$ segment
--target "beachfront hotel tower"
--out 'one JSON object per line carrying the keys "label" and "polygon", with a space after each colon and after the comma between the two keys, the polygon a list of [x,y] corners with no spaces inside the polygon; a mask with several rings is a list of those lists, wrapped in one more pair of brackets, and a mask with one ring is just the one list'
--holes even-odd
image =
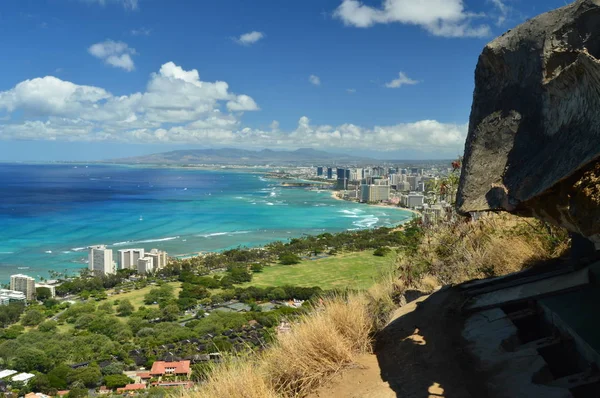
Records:
{"label": "beachfront hotel tower", "polygon": [[138,259],[137,264],[137,268],[138,274],[142,275],[150,273],[154,271],[154,259],[151,257],[146,257]]}
{"label": "beachfront hotel tower", "polygon": [[90,246],[89,249],[88,263],[89,269],[93,275],[102,275],[113,274],[116,272],[115,267],[113,260],[113,253],[112,249],[108,249],[103,245],[99,245],[97,246]]}
{"label": "beachfront hotel tower", "polygon": [[145,257],[145,250],[142,248],[135,249],[123,249],[118,251],[119,255],[119,269],[137,269],[138,260]]}
{"label": "beachfront hotel tower", "polygon": [[154,271],[156,271],[165,268],[167,264],[167,254],[165,251],[161,251],[157,249],[153,249],[148,253],[146,253],[146,257],[148,257],[152,258],[153,262],[153,267]]}
{"label": "beachfront hotel tower", "polygon": [[20,274],[11,275],[10,280],[10,290],[24,293],[27,300],[33,300],[35,296],[35,279],[26,275]]}

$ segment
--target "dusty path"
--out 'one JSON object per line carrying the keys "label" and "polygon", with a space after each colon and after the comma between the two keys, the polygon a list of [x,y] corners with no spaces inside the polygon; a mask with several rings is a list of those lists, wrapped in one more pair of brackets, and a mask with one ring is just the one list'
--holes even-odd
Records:
{"label": "dusty path", "polygon": [[463,351],[463,342],[460,336],[462,328],[462,319],[456,309],[460,303],[460,298],[454,290],[448,289],[418,299],[400,308],[394,315],[394,319],[378,336],[375,349],[375,355],[360,357],[356,368],[350,369],[337,376],[333,380],[309,397],[390,398],[480,398],[488,396],[481,387],[481,378],[475,375],[472,369],[473,365],[469,358]]}

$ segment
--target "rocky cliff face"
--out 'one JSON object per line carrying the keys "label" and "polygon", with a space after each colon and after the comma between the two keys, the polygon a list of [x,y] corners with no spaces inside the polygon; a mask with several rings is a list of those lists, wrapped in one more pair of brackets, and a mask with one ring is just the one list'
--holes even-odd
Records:
{"label": "rocky cliff face", "polygon": [[475,74],[476,84],[457,203],[458,208],[461,213],[488,210],[504,210],[519,214],[536,216],[600,242],[600,7],[600,0],[579,0],[570,5],[539,16],[519,26],[488,44],[479,58]]}

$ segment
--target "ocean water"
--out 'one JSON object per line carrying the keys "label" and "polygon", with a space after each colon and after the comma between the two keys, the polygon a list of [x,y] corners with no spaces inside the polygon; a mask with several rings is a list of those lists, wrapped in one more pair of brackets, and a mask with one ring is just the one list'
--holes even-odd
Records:
{"label": "ocean water", "polygon": [[316,192],[301,188],[285,188],[257,173],[101,165],[27,164],[0,164],[0,282],[6,282],[11,274],[19,272],[36,277],[48,277],[48,271],[70,272],[86,267],[87,246],[104,243],[115,250],[132,247],[157,248],[167,251],[171,255],[189,255],[204,251],[213,251],[240,246],[256,246],[309,234],[396,225],[411,218],[411,214],[406,211],[369,206],[334,200],[328,191]]}

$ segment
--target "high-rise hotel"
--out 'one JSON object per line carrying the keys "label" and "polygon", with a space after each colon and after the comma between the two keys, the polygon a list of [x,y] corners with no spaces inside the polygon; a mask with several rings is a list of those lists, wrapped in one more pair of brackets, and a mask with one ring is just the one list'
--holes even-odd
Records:
{"label": "high-rise hotel", "polygon": [[137,269],[138,264],[138,260],[145,257],[145,250],[142,248],[138,248],[136,249],[123,249],[118,251],[119,255],[119,269]]}
{"label": "high-rise hotel", "polygon": [[27,300],[33,300],[35,296],[35,279],[26,275],[20,274],[11,275],[10,280],[10,290],[24,293]]}
{"label": "high-rise hotel", "polygon": [[115,274],[116,272],[115,266],[113,260],[113,252],[111,249],[107,249],[105,245],[100,245],[96,246],[89,246],[88,266],[90,271],[95,275],[102,275]]}

